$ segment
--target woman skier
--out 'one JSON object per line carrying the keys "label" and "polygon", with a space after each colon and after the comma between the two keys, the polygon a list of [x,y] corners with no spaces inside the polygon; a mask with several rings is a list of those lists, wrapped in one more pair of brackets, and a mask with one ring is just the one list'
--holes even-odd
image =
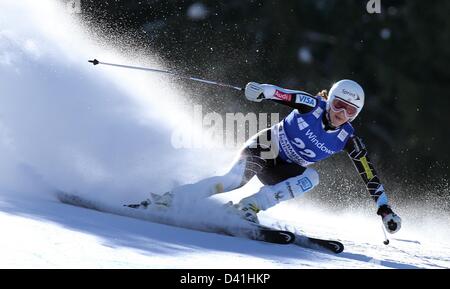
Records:
{"label": "woman skier", "polygon": [[151,204],[162,206],[169,206],[178,198],[183,199],[183,192],[196,192],[197,197],[206,197],[236,189],[244,185],[255,175],[265,185],[256,193],[243,199],[235,206],[242,217],[249,221],[258,223],[257,212],[267,209],[283,201],[298,197],[311,190],[319,183],[319,175],[310,165],[345,150],[355,166],[358,173],[365,183],[370,195],[377,204],[377,214],[381,216],[384,225],[389,233],[396,233],[401,228],[401,218],[395,214],[389,205],[385,190],[367,154],[367,150],[359,137],[354,134],[354,129],[350,123],[356,118],[363,108],[365,95],[361,86],[353,80],[341,80],[333,85],[328,94],[324,91],[315,96],[302,91],[284,89],[273,85],[251,82],[246,85],[245,95],[248,100],[256,102],[271,100],[292,107],[294,110],[280,122],[272,127],[261,131],[247,141],[237,160],[225,175],[211,177],[192,184],[184,185],[162,195],[152,194],[151,198],[144,201],[137,205],[128,205],[135,208],[140,207],[146,208]]}

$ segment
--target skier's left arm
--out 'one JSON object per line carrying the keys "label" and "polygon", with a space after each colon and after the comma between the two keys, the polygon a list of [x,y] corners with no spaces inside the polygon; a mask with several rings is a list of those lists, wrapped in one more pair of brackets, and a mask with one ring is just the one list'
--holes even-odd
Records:
{"label": "skier's left arm", "polygon": [[254,82],[249,82],[245,88],[245,95],[248,100],[255,102],[260,102],[263,100],[270,100],[270,101],[285,105],[297,110],[300,113],[308,113],[315,109],[316,105],[318,101],[317,98],[307,92],[282,88],[274,85],[268,84],[261,84]]}
{"label": "skier's left arm", "polygon": [[384,224],[389,233],[396,233],[401,227],[401,218],[397,215],[396,215],[388,204],[387,196],[383,186],[368,156],[367,150],[361,139],[354,135],[347,141],[345,149],[359,174],[363,180],[371,196],[378,206],[377,214],[381,216]]}

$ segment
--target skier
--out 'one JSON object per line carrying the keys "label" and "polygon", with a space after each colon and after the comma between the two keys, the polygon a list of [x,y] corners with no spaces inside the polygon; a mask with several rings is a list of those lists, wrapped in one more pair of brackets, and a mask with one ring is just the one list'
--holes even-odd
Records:
{"label": "skier", "polygon": [[225,175],[211,177],[192,184],[184,185],[162,195],[152,194],[151,198],[131,207],[136,208],[147,207],[152,204],[160,206],[169,206],[178,198],[183,199],[183,192],[196,192],[197,197],[206,197],[236,189],[244,185],[255,175],[265,185],[256,193],[243,199],[234,206],[242,218],[252,222],[258,223],[257,213],[262,210],[266,210],[281,202],[298,197],[312,190],[319,182],[319,174],[310,165],[345,150],[352,161],[378,208],[377,214],[381,216],[384,225],[389,233],[396,233],[401,227],[401,218],[395,214],[389,205],[385,190],[368,156],[367,151],[361,139],[354,134],[354,129],[350,123],[356,118],[363,108],[365,95],[361,86],[353,80],[341,80],[333,85],[328,94],[325,90],[315,96],[302,91],[284,89],[273,85],[251,82],[246,85],[245,96],[250,101],[258,102],[269,100],[290,106],[294,109],[289,115],[276,125],[261,131],[247,141],[237,160]]}

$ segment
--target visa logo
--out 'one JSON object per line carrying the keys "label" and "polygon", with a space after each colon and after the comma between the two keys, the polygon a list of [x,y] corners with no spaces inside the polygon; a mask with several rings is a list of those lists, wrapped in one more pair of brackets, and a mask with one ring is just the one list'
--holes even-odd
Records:
{"label": "visa logo", "polygon": [[315,107],[316,105],[316,99],[312,97],[306,95],[298,94],[297,95],[297,103],[301,103],[307,105],[311,107]]}

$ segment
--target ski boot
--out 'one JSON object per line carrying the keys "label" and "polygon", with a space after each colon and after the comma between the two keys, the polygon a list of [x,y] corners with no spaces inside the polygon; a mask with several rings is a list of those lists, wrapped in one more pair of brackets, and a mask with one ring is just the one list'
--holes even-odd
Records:
{"label": "ski boot", "polygon": [[257,214],[260,210],[255,206],[251,204],[245,205],[245,206],[240,203],[236,204],[234,204],[230,201],[223,206],[230,212],[237,215],[242,219],[256,224],[260,224],[258,219]]}
{"label": "ski boot", "polygon": [[138,204],[132,204],[124,205],[124,206],[135,209],[147,209],[149,208],[166,209],[172,206],[173,195],[171,192],[167,192],[161,195],[153,193],[150,193],[150,198],[146,199]]}

